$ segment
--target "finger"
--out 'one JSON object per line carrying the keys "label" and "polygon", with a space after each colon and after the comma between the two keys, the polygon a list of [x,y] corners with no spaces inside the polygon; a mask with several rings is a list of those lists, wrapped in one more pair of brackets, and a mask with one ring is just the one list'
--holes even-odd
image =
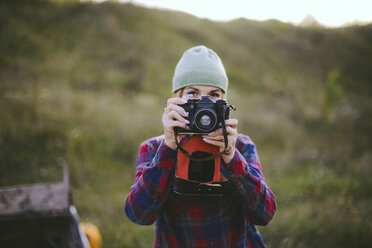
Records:
{"label": "finger", "polygon": [[171,112],[172,110],[176,111],[183,116],[186,117],[188,116],[188,114],[185,110],[185,109],[178,105],[174,104],[169,104],[167,107],[167,112]]}
{"label": "finger", "polygon": [[[206,140],[222,142],[224,148],[225,144],[225,138],[222,136],[203,136],[203,140],[205,138]],[[235,146],[236,140],[234,137],[230,136],[227,137],[228,146],[232,146],[231,147]]]}
{"label": "finger", "polygon": [[187,103],[187,100],[181,98],[175,97],[177,98],[169,98],[167,101],[167,106],[171,104],[179,105],[183,105],[183,104]]}
{"label": "finger", "polygon": [[226,129],[226,131],[228,135],[232,135],[237,134],[237,132],[236,128],[230,127],[232,126],[227,126]]}
{"label": "finger", "polygon": [[[237,133],[237,132],[236,128],[234,128],[230,126],[226,126],[226,131],[227,135],[233,135]],[[208,134],[210,136],[218,136],[223,135],[223,131],[222,128],[220,128],[215,131]]]}
{"label": "finger", "polygon": [[224,139],[224,136],[220,135],[213,136],[209,135],[205,135],[205,136],[202,137],[205,138],[212,140],[221,141],[225,140]]}
{"label": "finger", "polygon": [[170,127],[173,129],[175,127],[179,127],[185,129],[189,129],[189,128],[185,123],[175,120],[177,121],[172,121],[169,126]]}
{"label": "finger", "polygon": [[222,129],[223,128],[218,128],[220,129],[216,129],[215,131],[209,133],[208,136],[215,136],[222,135],[223,134]]}
{"label": "finger", "polygon": [[169,120],[169,119],[164,122],[164,128],[168,130],[168,131],[172,131],[173,133],[173,129],[176,127],[179,127],[185,129],[189,129],[189,127],[184,123],[180,121],[176,120]]}
{"label": "finger", "polygon": [[177,111],[173,110],[172,111],[168,113],[168,118],[172,120],[177,120],[183,123],[187,124],[191,123],[190,122],[181,116]]}
{"label": "finger", "polygon": [[238,124],[238,120],[236,119],[228,119],[226,120],[225,121],[225,126],[229,126],[233,128],[236,128]]}
{"label": "finger", "polygon": [[219,147],[224,148],[224,142],[220,141],[212,140],[208,138],[207,140],[207,138],[203,138],[204,142],[214,145]]}

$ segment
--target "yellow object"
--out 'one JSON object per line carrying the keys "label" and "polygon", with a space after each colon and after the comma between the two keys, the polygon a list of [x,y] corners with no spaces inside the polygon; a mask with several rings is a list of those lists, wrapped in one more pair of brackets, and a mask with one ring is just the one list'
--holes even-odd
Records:
{"label": "yellow object", "polygon": [[85,233],[87,237],[91,248],[101,248],[102,244],[102,237],[97,226],[91,223],[80,222],[82,223],[79,224],[80,229]]}

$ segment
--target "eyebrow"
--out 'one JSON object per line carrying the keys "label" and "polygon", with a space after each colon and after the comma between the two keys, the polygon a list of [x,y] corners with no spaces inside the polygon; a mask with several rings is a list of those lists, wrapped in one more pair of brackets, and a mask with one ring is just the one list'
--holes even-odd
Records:
{"label": "eyebrow", "polygon": [[[210,93],[221,93],[223,92],[219,89],[214,89],[210,91],[208,92]],[[184,90],[192,90],[199,91],[199,89],[197,88],[195,88],[191,86],[188,87]]]}
{"label": "eyebrow", "polygon": [[219,93],[223,92],[219,89],[214,89],[216,90],[211,90],[210,93]]}
{"label": "eyebrow", "polygon": [[188,87],[184,90],[192,90],[199,91],[199,89],[192,87]]}

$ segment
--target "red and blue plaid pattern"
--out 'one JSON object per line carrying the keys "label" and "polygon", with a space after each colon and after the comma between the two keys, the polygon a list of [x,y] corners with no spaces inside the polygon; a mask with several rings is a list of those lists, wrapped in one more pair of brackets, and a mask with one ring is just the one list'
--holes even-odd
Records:
{"label": "red and blue plaid pattern", "polygon": [[130,220],[141,225],[150,225],[156,221],[156,238],[154,247],[174,248],[183,247],[203,248],[208,247],[229,247],[233,248],[246,247],[265,247],[261,236],[254,225],[265,225],[269,223],[276,211],[276,202],[275,197],[265,182],[254,143],[246,136],[239,134],[236,145],[236,151],[233,159],[229,164],[221,163],[221,171],[228,180],[223,196],[186,196],[175,194],[173,190],[177,151],[169,148],[163,142],[163,136],[158,137],[147,140],[141,145],[137,162],[136,180],[130,191],[126,201],[125,212]]}

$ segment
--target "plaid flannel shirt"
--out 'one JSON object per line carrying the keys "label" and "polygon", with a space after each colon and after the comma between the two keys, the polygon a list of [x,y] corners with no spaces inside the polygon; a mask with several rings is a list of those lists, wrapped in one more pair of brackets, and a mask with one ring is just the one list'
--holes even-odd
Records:
{"label": "plaid flannel shirt", "polygon": [[156,238],[154,247],[167,247],[171,248],[184,247],[229,247],[233,248],[246,247],[265,247],[261,236],[254,225],[267,225],[275,214],[276,208],[275,196],[267,186],[263,175],[254,143],[247,136],[239,135],[236,144],[236,150],[232,161],[228,164],[221,162],[221,171],[228,180],[223,196],[189,196],[179,195],[173,192],[175,169],[177,165],[177,151],[166,146],[163,141],[164,135],[146,141],[141,145],[137,162],[136,179],[126,199],[125,212],[129,219],[135,223],[143,225],[149,225],[156,222],[155,228]]}

